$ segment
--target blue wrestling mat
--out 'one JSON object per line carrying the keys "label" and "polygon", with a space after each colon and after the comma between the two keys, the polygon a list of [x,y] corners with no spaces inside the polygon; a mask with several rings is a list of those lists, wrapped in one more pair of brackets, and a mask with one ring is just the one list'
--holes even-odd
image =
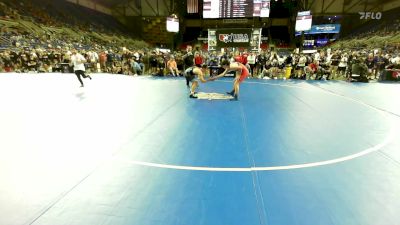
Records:
{"label": "blue wrestling mat", "polygon": [[[1,74],[0,79],[0,154],[0,224],[9,225],[31,224],[38,225],[286,225],[399,225],[400,193],[400,105],[398,99],[400,92],[398,84],[384,83],[357,84],[342,82],[292,81],[246,79],[240,86],[239,101],[190,99],[184,79],[174,78],[162,79],[99,74],[92,74],[93,80],[84,80],[85,88],[80,88],[74,74]],[[232,79],[228,78],[200,85],[199,92],[223,94],[232,89]]]}

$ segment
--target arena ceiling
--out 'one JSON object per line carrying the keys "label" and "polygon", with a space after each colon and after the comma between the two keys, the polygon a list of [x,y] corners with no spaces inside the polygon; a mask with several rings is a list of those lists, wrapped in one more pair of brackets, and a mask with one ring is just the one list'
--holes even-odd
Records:
{"label": "arena ceiling", "polygon": [[122,3],[127,2],[129,1],[123,0],[92,0],[95,2],[104,6],[112,8],[113,7]]}
{"label": "arena ceiling", "polygon": [[171,14],[173,10],[174,6],[174,2],[181,2],[187,0],[91,0],[94,2],[102,5],[109,8],[113,11],[115,15],[126,16],[141,16],[145,17],[148,16],[150,17],[167,16]]}
{"label": "arena ceiling", "polygon": [[[93,1],[104,6],[112,8],[118,6],[122,4],[132,3],[136,5],[140,5],[144,3],[150,3],[148,4],[157,3],[153,0],[91,0]],[[165,3],[170,2],[172,1],[170,0],[161,0],[165,2]],[[187,1],[185,0],[174,0],[177,1]],[[202,0],[198,0],[200,1]]]}
{"label": "arena ceiling", "polygon": [[[278,0],[281,1],[298,1],[302,5],[304,10],[311,10],[313,15],[339,15],[354,14],[360,12],[383,12],[395,8],[400,7],[400,0]],[[169,14],[174,3],[180,3],[187,0],[91,0],[91,1],[117,11],[120,15],[122,14],[128,16],[164,16]]]}
{"label": "arena ceiling", "polygon": [[355,14],[359,12],[382,12],[390,10],[395,8],[400,7],[400,1],[396,0],[301,0],[304,9],[307,9],[311,10],[313,15],[338,15]]}
{"label": "arena ceiling", "polygon": [[[115,6],[122,3],[127,2],[129,2],[129,0],[93,0],[93,1],[103,5],[106,6]],[[368,0],[369,4],[378,3],[384,3],[392,1],[397,1],[395,0]],[[364,4],[365,1],[363,0],[362,1],[358,0],[347,0],[343,1],[345,5],[349,4],[352,4],[356,2],[359,2],[360,4]],[[312,0],[309,0],[309,2],[312,2]],[[135,0],[137,1],[139,0]]]}

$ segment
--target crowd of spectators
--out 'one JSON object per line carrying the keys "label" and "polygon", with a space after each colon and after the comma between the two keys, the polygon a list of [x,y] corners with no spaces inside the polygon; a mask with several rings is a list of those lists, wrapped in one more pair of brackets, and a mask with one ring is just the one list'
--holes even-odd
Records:
{"label": "crowd of spectators", "polygon": [[[71,51],[76,49],[86,56],[88,69],[95,71],[100,71],[114,73],[136,74],[140,72],[139,67],[143,64],[142,59],[145,54],[147,45],[142,41],[138,41],[129,36],[129,32],[123,31],[114,18],[106,18],[108,27],[96,19],[108,16],[91,10],[63,1],[44,0],[37,4],[33,1],[23,0],[21,1],[0,1],[0,24],[4,25],[0,31],[0,72],[66,72],[71,71],[70,62]],[[78,17],[71,12],[85,13],[89,11],[89,15]],[[61,6],[70,8],[70,14],[65,10]],[[128,72],[125,67],[133,68]],[[123,48],[119,46],[126,46],[129,48]]]}
{"label": "crowd of spectators", "polygon": [[12,1],[0,0],[0,18],[6,19],[17,20],[22,19],[38,23],[39,24],[52,27],[66,27],[76,29],[89,31],[94,30],[98,31],[104,34],[116,34],[126,36],[126,31],[123,26],[119,23],[111,16],[96,12],[63,0],[28,0]]}
{"label": "crowd of spectators", "polygon": [[[335,79],[344,80],[350,80],[355,76],[360,77],[359,81],[385,79],[386,75],[384,73],[391,69],[400,69],[400,55],[398,50],[319,50],[311,54],[291,52],[280,53],[279,51],[267,50],[259,53],[221,52],[194,51],[190,49],[171,53],[154,50],[149,52],[141,50],[131,51],[125,48],[121,48],[114,51],[112,49],[103,51],[83,50],[78,51],[87,59],[86,68],[92,72],[103,72],[130,75],[141,75],[146,74],[160,76],[181,76],[186,67],[205,64],[209,66],[211,76],[218,74],[220,62],[225,59],[235,62],[239,62],[248,66],[252,78],[277,79],[307,79],[331,80]],[[7,50],[0,53],[0,63],[2,72],[70,72],[70,62],[71,50],[65,49],[48,50],[27,48],[19,52]]]}
{"label": "crowd of spectators", "polygon": [[370,26],[363,28],[367,30],[364,30],[360,31],[348,36],[348,37],[344,38],[344,40],[356,39],[369,38],[367,37],[381,36],[379,37],[386,36],[392,36],[400,33],[400,19],[396,18],[397,19],[386,21],[381,20],[376,24],[377,25],[372,27]]}
{"label": "crowd of spectators", "polygon": [[[166,52],[156,49],[132,47],[113,39],[107,40],[91,35],[85,32],[93,31],[104,36],[108,33],[119,32],[112,29],[108,30],[101,24],[93,23],[81,23],[73,16],[63,13],[48,13],[52,1],[47,1],[47,5],[38,5],[26,0],[14,2],[0,0],[0,19],[11,21],[29,21],[49,27],[65,29],[74,29],[79,35],[67,35],[49,30],[43,29],[43,32],[33,32],[22,27],[2,27],[1,32],[1,37],[10,43],[0,51],[0,72],[71,72],[71,51],[76,50],[86,58],[86,67],[91,72],[101,72],[131,75],[182,76],[182,72],[188,67],[208,64],[211,76],[218,74],[220,62],[225,59],[235,62],[240,62],[248,66],[252,78],[277,79],[341,79],[363,81],[367,81],[371,79],[381,79],[386,77],[385,72],[399,69],[400,60],[399,49],[393,48],[379,49],[365,48],[361,50],[344,49],[336,50],[326,49],[307,54],[294,51],[282,52],[274,49],[258,52],[240,52],[236,51],[210,52],[188,47],[185,51]],[[399,31],[390,31],[385,27],[387,36]],[[396,23],[392,28],[397,27]],[[121,32],[121,36],[126,35]]]}
{"label": "crowd of spectators", "polygon": [[[368,82],[368,80],[383,80],[387,78],[387,72],[396,71],[400,70],[400,52],[396,49],[379,50],[375,49],[367,50],[334,50],[328,49],[324,50],[318,50],[309,54],[294,52],[283,52],[271,50],[261,51],[261,53],[239,53],[241,52],[222,53],[214,52],[194,53],[195,57],[201,55],[202,59],[209,67],[211,76],[215,75],[219,72],[218,67],[221,61],[226,59],[232,62],[239,62],[245,64],[248,68],[253,78],[274,79],[335,80],[343,80]],[[398,73],[394,73],[393,79],[398,80],[399,78]],[[183,59],[187,58],[188,53],[185,54]],[[192,64],[197,64],[194,58]]]}

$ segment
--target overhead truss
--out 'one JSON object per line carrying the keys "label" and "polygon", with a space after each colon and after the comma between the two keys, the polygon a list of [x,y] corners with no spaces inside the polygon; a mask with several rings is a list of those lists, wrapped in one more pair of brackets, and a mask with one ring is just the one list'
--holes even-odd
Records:
{"label": "overhead truss", "polygon": [[400,1],[396,0],[299,0],[302,10],[311,10],[313,15],[342,15],[357,14],[360,12],[381,12],[389,10],[400,6]]}
{"label": "overhead truss", "polygon": [[152,17],[168,16],[174,13],[174,4],[173,0],[126,0],[116,5],[113,9],[113,13],[117,16],[125,16]]}

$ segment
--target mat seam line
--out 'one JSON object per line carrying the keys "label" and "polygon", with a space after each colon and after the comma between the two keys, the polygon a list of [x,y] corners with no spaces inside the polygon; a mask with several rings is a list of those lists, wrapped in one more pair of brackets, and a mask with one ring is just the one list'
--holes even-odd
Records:
{"label": "mat seam line", "polygon": [[77,187],[81,184],[95,172],[103,163],[99,164],[101,165],[96,166],[93,170],[74,185],[68,190],[62,194],[52,203],[47,207],[45,208],[43,212],[39,213],[39,215],[29,223],[27,224],[31,225],[33,224],[45,214],[51,209],[65,197],[70,193]]}
{"label": "mat seam line", "polygon": [[[254,194],[256,198],[256,202],[259,214],[259,218],[260,222],[261,225],[267,224],[267,216],[265,210],[265,205],[263,200],[263,196],[261,191],[260,186],[258,175],[258,171],[251,171],[253,187]],[[255,168],[255,163],[254,158],[250,152],[249,149],[248,133],[247,129],[245,116],[244,114],[243,107],[241,103],[239,103],[240,111],[241,109],[242,125],[244,130],[246,149],[247,156],[249,161],[253,168],[254,166]],[[259,197],[261,199],[258,199],[258,195]]]}
{"label": "mat seam line", "polygon": [[[77,183],[69,189],[69,190],[62,194],[42,212],[28,224],[31,225],[33,224],[45,214],[59,202],[70,193],[78,186],[81,184],[89,177],[100,167],[104,164],[104,163],[105,162],[101,163],[97,166],[88,174],[82,179]],[[172,104],[160,113],[157,116],[157,117],[152,120],[137,133],[132,139],[127,142],[128,143],[136,138],[150,125],[160,118],[161,115],[166,112],[180,101],[181,101],[181,98],[178,99]],[[119,150],[112,154],[111,158],[117,154],[122,150]]]}
{"label": "mat seam line", "polygon": [[346,99],[348,99],[352,101],[358,102],[362,104],[364,104],[370,107],[380,111],[391,115],[396,117],[400,118],[400,114],[398,114],[394,112],[389,111],[377,106],[375,106],[371,104],[364,102],[364,101],[357,98],[349,97],[343,94],[334,92],[334,91],[318,86],[312,84],[308,84],[311,86],[315,88],[317,88],[329,93],[340,96]]}
{"label": "mat seam line", "polygon": [[393,158],[386,153],[381,150],[379,150],[378,153],[379,153],[384,157],[392,161],[396,166],[400,167],[400,161],[397,160]]}
{"label": "mat seam line", "polygon": [[119,146],[119,150],[116,151],[110,156],[114,157],[118,154],[124,149],[121,149],[129,143],[133,141],[141,135],[142,135],[145,130],[151,125],[157,121],[164,113],[168,111],[179,102],[183,99],[182,98],[178,98],[175,102],[160,112],[155,118],[150,121],[138,131],[134,134],[132,138],[127,141],[120,147]]}

